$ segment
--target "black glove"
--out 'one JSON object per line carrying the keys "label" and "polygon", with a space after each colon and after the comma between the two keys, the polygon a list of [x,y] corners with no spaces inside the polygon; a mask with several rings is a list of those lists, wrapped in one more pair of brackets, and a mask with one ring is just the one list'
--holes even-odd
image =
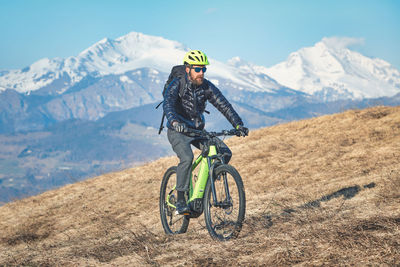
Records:
{"label": "black glove", "polygon": [[182,133],[186,132],[187,128],[186,124],[182,122],[180,122],[174,121],[172,125],[175,131],[181,133]]}
{"label": "black glove", "polygon": [[236,135],[241,136],[247,136],[249,132],[249,129],[241,125],[239,125],[237,126],[238,134]]}

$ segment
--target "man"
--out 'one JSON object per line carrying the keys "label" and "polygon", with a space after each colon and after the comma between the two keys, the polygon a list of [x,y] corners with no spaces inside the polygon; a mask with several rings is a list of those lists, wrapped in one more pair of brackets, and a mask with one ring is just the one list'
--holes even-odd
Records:
{"label": "man", "polygon": [[[196,138],[185,135],[187,128],[191,128],[200,130],[205,127],[204,114],[207,100],[218,109],[227,119],[231,123],[233,127],[239,130],[242,136],[248,135],[248,129],[244,127],[241,119],[231,105],[218,89],[209,81],[204,78],[204,74],[209,63],[206,55],[202,52],[198,50],[192,50],[186,54],[184,58],[185,74],[183,78],[179,79],[174,79],[168,86],[164,94],[164,100],[163,107],[167,120],[168,134],[168,139],[172,146],[180,161],[177,167],[177,180],[176,189],[178,192],[178,199],[176,209],[176,213],[181,214],[189,213],[190,209],[186,203],[185,198],[185,194],[189,189],[191,167],[194,155],[191,148],[191,144],[200,149],[200,145]],[[232,154],[228,147],[219,139],[219,143],[220,151],[226,155],[224,159],[227,164],[232,156]]]}

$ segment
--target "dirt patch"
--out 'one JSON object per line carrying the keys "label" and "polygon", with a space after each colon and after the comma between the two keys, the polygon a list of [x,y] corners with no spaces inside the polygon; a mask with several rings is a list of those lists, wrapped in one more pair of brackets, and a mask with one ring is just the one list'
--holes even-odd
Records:
{"label": "dirt patch", "polygon": [[49,237],[52,232],[51,222],[45,220],[41,221],[29,222],[21,224],[14,232],[9,233],[8,236],[1,239],[2,242],[10,246],[15,246],[24,243],[28,244],[40,241]]}
{"label": "dirt patch", "polygon": [[155,262],[151,259],[162,252],[157,248],[158,240],[154,235],[148,232],[138,234],[132,233],[130,235],[120,236],[119,235],[111,237],[106,240],[99,240],[90,246],[88,247],[79,247],[74,250],[71,255],[75,257],[90,258],[94,258],[103,263],[110,262],[116,258],[128,255],[135,254],[144,259],[145,263],[152,264]]}

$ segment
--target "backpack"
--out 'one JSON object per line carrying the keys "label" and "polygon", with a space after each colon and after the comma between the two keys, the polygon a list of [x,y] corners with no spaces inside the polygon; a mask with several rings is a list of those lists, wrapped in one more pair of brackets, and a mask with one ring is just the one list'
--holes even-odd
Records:
{"label": "backpack", "polygon": [[[181,97],[185,88],[185,76],[186,72],[185,69],[185,65],[178,65],[173,67],[167,81],[164,86],[163,93],[162,91],[163,98],[165,98],[165,94],[168,88],[173,81],[177,79],[181,79],[181,81],[179,91],[179,96]],[[164,127],[165,112],[163,110],[163,113],[160,126],[158,134],[160,134],[162,131]],[[156,110],[164,101],[163,99],[156,107]]]}

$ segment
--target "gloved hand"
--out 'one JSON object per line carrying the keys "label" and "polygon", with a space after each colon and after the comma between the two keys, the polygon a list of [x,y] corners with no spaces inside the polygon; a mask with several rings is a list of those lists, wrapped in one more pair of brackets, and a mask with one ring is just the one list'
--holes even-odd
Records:
{"label": "gloved hand", "polygon": [[186,124],[182,122],[180,122],[174,121],[172,124],[173,127],[175,131],[180,132],[178,133],[182,133],[186,132],[187,128]]}
{"label": "gloved hand", "polygon": [[241,125],[238,125],[236,128],[239,132],[238,136],[243,136],[243,137],[248,135],[249,131],[249,129]]}

